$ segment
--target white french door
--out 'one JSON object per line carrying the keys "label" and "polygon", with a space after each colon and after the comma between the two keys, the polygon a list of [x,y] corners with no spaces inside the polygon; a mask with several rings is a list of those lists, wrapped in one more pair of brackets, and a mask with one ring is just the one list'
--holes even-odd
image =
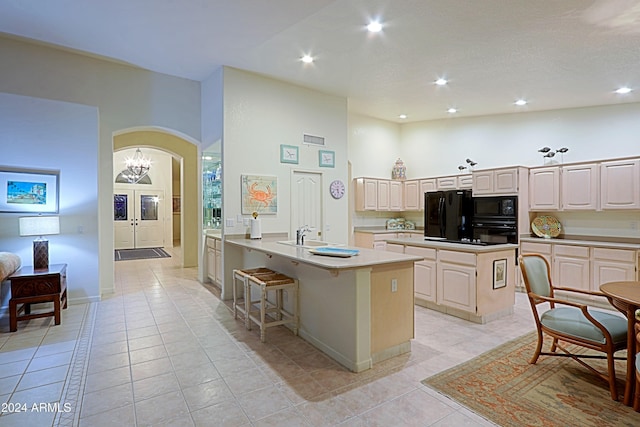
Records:
{"label": "white french door", "polygon": [[163,214],[164,192],[160,190],[122,190],[114,192],[114,249],[122,249],[164,247],[164,218]]}
{"label": "white french door", "polygon": [[318,173],[297,171],[293,171],[291,194],[291,225],[290,236],[295,236],[297,229],[305,225],[310,227],[311,231],[307,233],[306,239],[322,239],[323,212],[322,195],[322,174]]}

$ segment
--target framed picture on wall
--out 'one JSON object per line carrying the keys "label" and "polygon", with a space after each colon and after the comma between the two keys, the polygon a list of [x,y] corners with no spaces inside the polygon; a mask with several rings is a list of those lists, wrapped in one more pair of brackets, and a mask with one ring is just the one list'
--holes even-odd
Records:
{"label": "framed picture on wall", "polygon": [[507,261],[506,259],[501,259],[499,260],[494,260],[493,265],[493,289],[497,289],[501,288],[506,287]]}
{"label": "framed picture on wall", "polygon": [[0,167],[0,212],[23,213],[58,213],[59,195],[59,171],[52,171],[5,168]]}
{"label": "framed picture on wall", "polygon": [[332,168],[335,167],[335,152],[333,151],[323,150],[319,150],[319,166],[322,167],[328,167]]}
{"label": "framed picture on wall", "polygon": [[261,214],[277,214],[277,176],[241,175],[241,214],[246,215],[250,215],[254,212]]}

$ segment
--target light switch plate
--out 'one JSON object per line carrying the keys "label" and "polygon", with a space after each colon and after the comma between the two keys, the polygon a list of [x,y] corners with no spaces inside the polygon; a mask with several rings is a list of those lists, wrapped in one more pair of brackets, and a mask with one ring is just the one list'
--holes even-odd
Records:
{"label": "light switch plate", "polygon": [[235,223],[233,218],[227,218],[225,223],[226,227],[234,227]]}

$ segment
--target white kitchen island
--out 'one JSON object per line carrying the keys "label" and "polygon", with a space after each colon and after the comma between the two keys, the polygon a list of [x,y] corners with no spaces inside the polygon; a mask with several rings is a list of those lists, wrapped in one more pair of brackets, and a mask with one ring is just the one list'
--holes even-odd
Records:
{"label": "white kitchen island", "polygon": [[224,243],[225,283],[233,283],[232,271],[236,268],[249,268],[265,266],[299,280],[299,296],[300,336],[351,371],[358,372],[371,368],[374,363],[410,351],[410,341],[414,336],[414,262],[423,259],[418,256],[360,249],[360,254],[349,258],[343,258],[314,255],[306,248],[291,246],[268,240],[253,240],[242,238],[225,238]]}
{"label": "white kitchen island", "polygon": [[516,264],[516,250],[518,246],[514,244],[479,245],[433,241],[426,241],[422,238],[386,239],[386,246],[388,251],[421,256],[421,260],[415,263],[415,278],[416,304],[477,323],[485,323],[512,314],[515,302],[515,285],[518,272]]}

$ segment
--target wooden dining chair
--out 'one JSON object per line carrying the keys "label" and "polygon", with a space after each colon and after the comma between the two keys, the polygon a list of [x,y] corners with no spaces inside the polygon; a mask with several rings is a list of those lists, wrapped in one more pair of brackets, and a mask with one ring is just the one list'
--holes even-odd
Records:
{"label": "wooden dining chair", "polygon": [[[627,360],[622,357],[614,357],[614,353],[627,347],[627,320],[617,315],[590,309],[587,305],[561,299],[555,296],[555,291],[560,291],[605,297],[603,293],[560,287],[554,287],[551,280],[549,264],[543,256],[538,254],[528,254],[519,256],[519,263],[536,324],[538,338],[537,347],[533,356],[529,363],[535,365],[540,355],[570,357],[609,383],[612,400],[617,400],[617,392],[614,359]],[[558,343],[561,341],[605,353],[604,355],[594,354],[580,354],[572,353]],[[583,359],[607,359],[607,371],[606,375],[585,362]],[[544,335],[550,336],[553,341],[549,352],[542,352]],[[549,309],[543,312],[539,311],[539,304],[549,303]]]}

